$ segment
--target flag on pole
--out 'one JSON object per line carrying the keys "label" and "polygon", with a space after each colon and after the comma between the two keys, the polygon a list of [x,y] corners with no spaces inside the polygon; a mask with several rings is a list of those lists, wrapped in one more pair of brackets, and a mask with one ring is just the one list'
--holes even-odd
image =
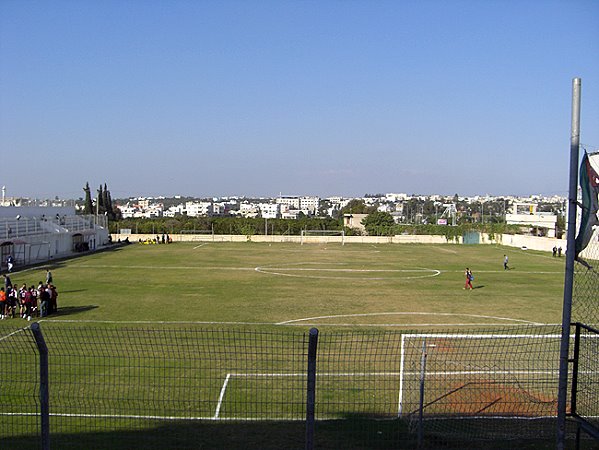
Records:
{"label": "flag on pole", "polygon": [[575,253],[577,260],[579,255],[588,245],[593,235],[594,227],[599,225],[599,220],[596,215],[599,209],[599,152],[589,154],[585,152],[585,154],[582,160],[580,170],[580,183],[582,191],[582,212],[579,230],[575,242]]}

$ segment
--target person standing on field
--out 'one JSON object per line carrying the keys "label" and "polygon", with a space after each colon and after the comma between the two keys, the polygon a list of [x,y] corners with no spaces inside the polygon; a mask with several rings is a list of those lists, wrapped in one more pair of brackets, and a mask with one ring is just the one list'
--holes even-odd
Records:
{"label": "person standing on field", "polygon": [[9,311],[11,318],[14,318],[19,304],[19,299],[18,290],[12,287],[7,290],[7,306],[9,309]]}
{"label": "person standing on field", "polygon": [[43,284],[39,289],[40,309],[40,317],[46,317],[48,314],[51,299],[51,295],[49,291]]}
{"label": "person standing on field", "polygon": [[3,274],[4,279],[4,283],[5,291],[10,288],[12,288],[12,282],[9,275]]}
{"label": "person standing on field", "polygon": [[504,266],[504,270],[509,270],[508,263],[508,256],[506,255],[504,255],[504,260],[503,264]]}
{"label": "person standing on field", "polygon": [[4,287],[0,287],[0,319],[4,319],[6,314],[8,317],[7,298],[6,293],[4,289]]}
{"label": "person standing on field", "polygon": [[473,288],[472,284],[473,276],[471,270],[468,268],[466,268],[465,273],[466,282],[465,283],[464,289],[468,289],[472,290]]}

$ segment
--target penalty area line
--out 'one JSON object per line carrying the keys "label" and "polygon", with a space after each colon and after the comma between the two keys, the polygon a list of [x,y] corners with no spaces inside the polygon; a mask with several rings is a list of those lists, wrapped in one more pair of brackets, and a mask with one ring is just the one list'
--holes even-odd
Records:
{"label": "penalty area line", "polygon": [[383,312],[379,313],[362,313],[338,315],[329,315],[304,318],[290,320],[277,323],[277,325],[286,325],[294,323],[305,322],[323,319],[345,318],[358,317],[387,316],[395,315],[396,316],[402,315],[409,316],[427,316],[450,317],[470,317],[480,319],[488,319],[529,324],[534,325],[544,325],[544,324],[521,319],[515,319],[504,317],[470,314],[444,313],[412,312]]}
{"label": "penalty area line", "polygon": [[29,327],[25,327],[14,331],[13,332],[6,335],[0,337],[0,341],[2,341],[9,338],[14,335],[22,332],[28,329],[29,329]]}
{"label": "penalty area line", "polygon": [[219,417],[220,411],[224,397],[227,386],[231,376],[230,372],[229,374],[228,372],[221,388],[216,408],[215,413],[213,417],[213,419],[218,419]]}

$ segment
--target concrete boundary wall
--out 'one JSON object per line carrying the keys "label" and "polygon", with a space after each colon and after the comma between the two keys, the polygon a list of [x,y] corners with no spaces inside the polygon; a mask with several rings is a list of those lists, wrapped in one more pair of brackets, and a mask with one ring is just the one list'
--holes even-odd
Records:
{"label": "concrete boundary wall", "polygon": [[553,247],[561,248],[564,254],[567,248],[567,243],[566,239],[549,238],[533,236],[503,234],[499,243],[503,245],[512,247],[525,248],[533,250],[552,252]]}
{"label": "concrete boundary wall", "polygon": [[[334,244],[341,244],[342,240],[347,244],[450,244],[462,244],[461,238],[457,241],[448,241],[444,236],[434,235],[406,235],[384,236],[304,236],[270,235],[234,235],[190,234],[174,234],[169,236],[173,242],[196,242],[201,243],[216,242],[253,242],[272,243],[323,244],[329,243]],[[490,239],[488,234],[480,234],[480,244],[495,244],[518,248],[551,252],[554,246],[566,251],[566,239],[549,238],[521,235],[501,234],[498,239]],[[142,234],[112,234],[113,242],[124,241],[127,237],[132,244],[141,241],[150,241],[157,238],[162,239],[162,235]]]}

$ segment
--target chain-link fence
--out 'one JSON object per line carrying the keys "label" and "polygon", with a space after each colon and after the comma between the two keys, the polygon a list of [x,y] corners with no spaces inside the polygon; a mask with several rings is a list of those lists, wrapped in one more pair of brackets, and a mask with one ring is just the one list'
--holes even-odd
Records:
{"label": "chain-link fence", "polygon": [[572,305],[572,321],[583,323],[599,328],[599,301],[598,297],[599,289],[599,274],[597,271],[599,268],[599,242],[595,241],[588,245],[585,251],[585,264],[578,262],[575,265]]}
{"label": "chain-link fence", "polygon": [[[29,329],[22,329],[4,329],[0,338],[0,439],[10,437],[31,436],[39,449],[40,423],[41,411],[39,397],[40,390],[39,379],[39,356],[35,342]],[[9,446],[0,445],[0,448],[9,448]]]}
{"label": "chain-link fence", "polygon": [[575,365],[575,376],[572,381],[572,409],[570,413],[577,418],[582,430],[599,441],[599,296],[599,275],[597,271],[599,267],[599,234],[596,233],[580,256],[574,267],[574,279],[572,299],[572,321],[575,325],[577,338],[575,347],[570,352]]}
{"label": "chain-link fence", "polygon": [[[310,399],[308,361],[309,333],[287,328],[212,328],[157,324],[139,326],[44,323],[40,324],[48,350],[49,424],[51,448],[108,448],[112,450],[136,448],[306,448]],[[308,441],[316,448],[501,448],[547,446],[554,444],[560,337],[560,327],[527,326],[472,333],[415,333],[395,331],[326,331],[319,334],[315,355],[313,440]],[[0,348],[0,448],[39,448],[43,432],[41,424],[43,405],[40,401],[40,357],[30,329],[4,330]],[[588,370],[589,360],[578,367],[579,381],[587,387],[578,391],[578,412],[588,409],[585,393],[595,394],[597,378]],[[588,339],[581,345],[581,354],[596,351],[597,340]]]}
{"label": "chain-link fence", "polygon": [[592,436],[599,442],[599,373],[597,369],[597,357],[599,353],[599,330],[577,323],[576,328],[576,337],[573,352],[573,358],[574,364],[572,377],[571,404],[570,414],[577,418],[580,429]]}
{"label": "chain-link fence", "polygon": [[597,215],[596,153],[585,154],[580,167],[580,181],[582,196],[580,226],[576,240],[576,248],[577,252],[573,269],[571,321],[576,330],[576,341],[574,349],[569,349],[574,366],[574,376],[572,382],[572,407],[570,413],[585,432],[593,436],[599,441],[599,296],[599,233],[595,226]]}

